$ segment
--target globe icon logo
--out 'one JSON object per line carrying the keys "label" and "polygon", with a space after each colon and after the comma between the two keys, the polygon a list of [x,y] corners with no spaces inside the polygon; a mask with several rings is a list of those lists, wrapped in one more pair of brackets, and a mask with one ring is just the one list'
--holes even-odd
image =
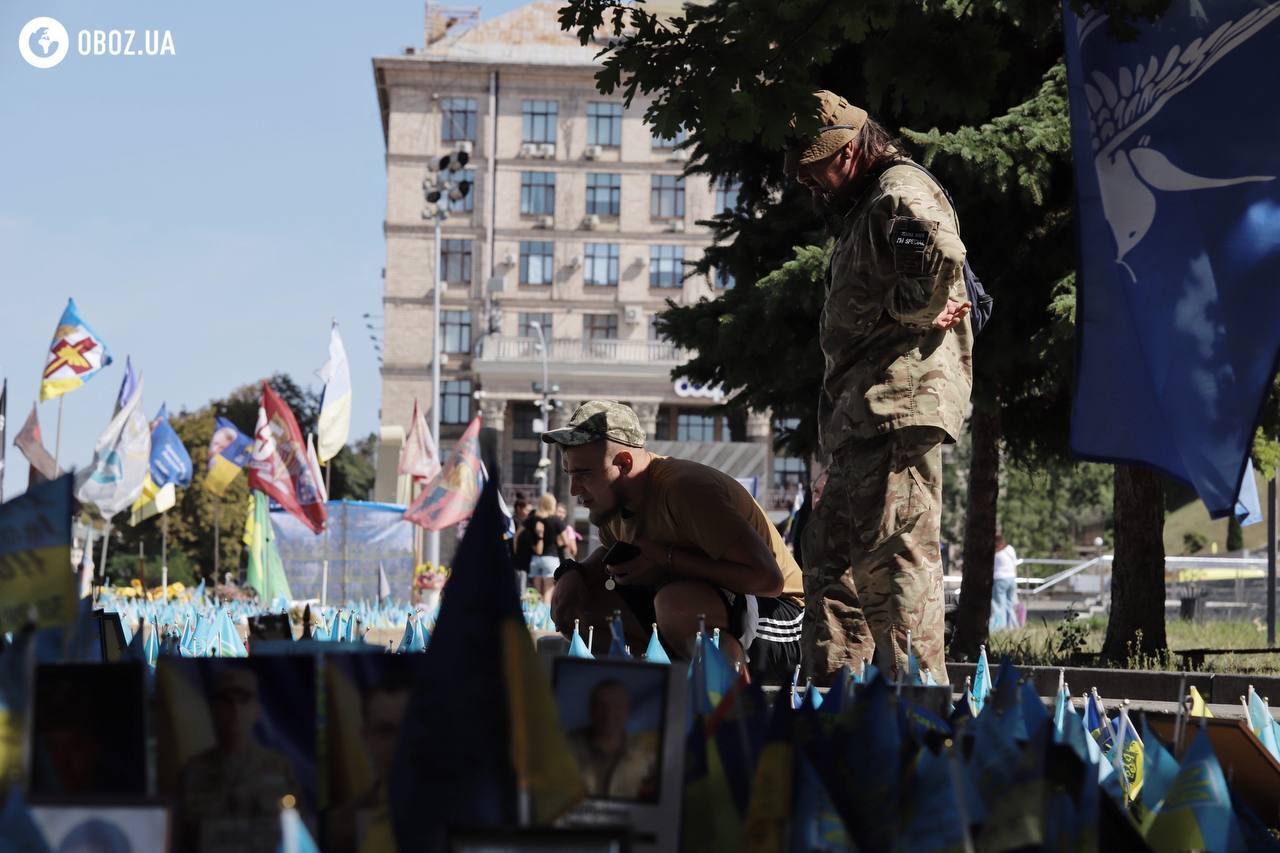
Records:
{"label": "globe icon logo", "polygon": [[51,55],[58,44],[51,35],[48,27],[41,27],[35,31],[29,40],[28,45],[38,56],[47,57]]}
{"label": "globe icon logo", "polygon": [[48,17],[37,17],[27,22],[21,29],[18,40],[19,51],[26,62],[34,67],[42,69],[52,68],[61,62],[68,52],[70,39],[66,29],[58,20]]}

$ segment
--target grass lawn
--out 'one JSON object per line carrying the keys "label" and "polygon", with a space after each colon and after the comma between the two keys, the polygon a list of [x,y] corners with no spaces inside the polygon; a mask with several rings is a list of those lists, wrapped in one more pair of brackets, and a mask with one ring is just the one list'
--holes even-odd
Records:
{"label": "grass lawn", "polygon": [[[994,662],[1007,654],[1017,665],[1064,666],[1073,665],[1072,654],[1100,652],[1106,628],[1106,617],[1096,616],[1071,622],[1030,621],[1023,629],[994,633],[988,643],[988,656]],[[1175,653],[1180,650],[1202,648],[1266,648],[1266,627],[1263,621],[1223,620],[1193,622],[1174,619],[1167,622],[1166,629],[1170,650]],[[1203,669],[1210,672],[1255,673],[1270,675],[1280,674],[1280,655],[1228,655],[1207,657]],[[1126,665],[1127,669],[1180,670],[1180,658],[1175,654],[1156,657],[1131,656]]]}

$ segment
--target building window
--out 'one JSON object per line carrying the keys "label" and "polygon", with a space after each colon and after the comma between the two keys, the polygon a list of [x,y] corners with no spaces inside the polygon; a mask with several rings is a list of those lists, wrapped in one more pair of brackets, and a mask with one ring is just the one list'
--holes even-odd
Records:
{"label": "building window", "polygon": [[677,245],[652,245],[650,253],[650,287],[661,288],[677,288],[681,286],[683,274],[684,247]]}
{"label": "building window", "polygon": [[685,213],[685,185],[683,176],[675,175],[652,175],[651,180],[651,218],[676,218],[683,217]]}
{"label": "building window", "polygon": [[587,144],[616,147],[621,144],[623,108],[621,104],[601,102],[589,102],[587,108],[588,135]]}
{"label": "building window", "polygon": [[475,176],[474,170],[466,169],[450,173],[450,180],[455,184],[464,180],[469,183],[469,191],[460,199],[450,199],[448,208],[450,213],[471,213],[474,209],[474,202],[476,193]]}
{"label": "building window", "polygon": [[676,441],[697,441],[706,442],[715,441],[716,416],[693,412],[681,412],[677,414],[676,431]]}
{"label": "building window", "polygon": [[731,212],[737,208],[739,200],[740,183],[732,181],[723,180],[717,182],[715,190],[715,207],[714,211],[717,215],[722,213]]}
{"label": "building window", "polygon": [[585,248],[585,256],[584,279],[585,284],[599,286],[617,286],[619,277],[619,245],[612,243],[586,243]]}
{"label": "building window", "polygon": [[667,340],[661,332],[659,328],[659,316],[656,312],[655,314],[650,315],[648,325],[648,340],[652,342],[659,342]]}
{"label": "building window", "polygon": [[735,286],[735,279],[733,275],[727,268],[721,267],[717,267],[715,272],[714,281],[716,289],[724,290],[733,289]]}
{"label": "building window", "polygon": [[544,215],[555,214],[555,172],[546,172],[529,171],[521,173],[521,214],[530,215]]}
{"label": "building window", "polygon": [[447,424],[465,424],[471,420],[471,407],[472,397],[471,382],[467,380],[447,380],[442,383],[441,397],[442,395],[441,422]]}
{"label": "building window", "polygon": [[476,101],[472,98],[441,98],[442,142],[447,143],[462,141],[476,141]]}
{"label": "building window", "polygon": [[529,403],[518,403],[513,406],[513,439],[538,439],[539,435],[534,429],[534,420],[539,417],[538,405]]}
{"label": "building window", "polygon": [[686,140],[687,134],[684,128],[681,128],[673,138],[664,138],[658,135],[656,130],[653,131],[652,140],[652,148],[659,150],[671,150],[675,149]]}
{"label": "building window", "polygon": [[524,100],[522,104],[522,126],[523,130],[522,141],[526,143],[556,143],[556,126],[558,111],[558,102],[553,100]]}
{"label": "building window", "polygon": [[553,271],[553,243],[549,241],[520,241],[520,283],[531,285],[548,285],[552,283]]}
{"label": "building window", "polygon": [[806,472],[805,460],[801,457],[781,456],[775,456],[773,460],[773,472],[772,487],[778,489],[789,489],[803,482]]}
{"label": "building window", "polygon": [[618,338],[618,318],[616,313],[604,314],[585,313],[583,317],[584,338],[588,340],[613,340]]}
{"label": "building window", "polygon": [[443,353],[469,353],[471,348],[471,315],[469,310],[446,310],[442,312],[443,345]]}
{"label": "building window", "polygon": [[519,485],[528,485],[536,482],[537,467],[541,457],[541,452],[537,450],[514,450],[512,454],[512,464],[511,483]]}
{"label": "building window", "polygon": [[518,317],[518,337],[536,338],[537,334],[532,325],[535,321],[540,325],[544,337],[549,341],[552,337],[552,313],[535,313],[519,312]]}
{"label": "building window", "polygon": [[672,410],[667,407],[660,407],[657,414],[654,439],[657,440],[672,440],[671,438],[673,429],[672,424]]}
{"label": "building window", "polygon": [[588,173],[586,195],[586,213],[604,216],[618,216],[620,212],[620,201],[621,175],[614,173]]}
{"label": "building window", "polygon": [[441,263],[443,279],[446,283],[471,285],[472,277],[472,241],[467,239],[446,239],[441,241]]}

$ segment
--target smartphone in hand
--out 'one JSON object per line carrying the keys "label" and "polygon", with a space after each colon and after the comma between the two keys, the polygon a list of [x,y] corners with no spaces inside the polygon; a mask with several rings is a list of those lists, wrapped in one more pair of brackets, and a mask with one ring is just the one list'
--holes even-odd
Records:
{"label": "smartphone in hand", "polygon": [[622,541],[618,541],[608,549],[603,558],[604,563],[609,566],[617,565],[631,560],[641,555],[641,549],[634,544]]}

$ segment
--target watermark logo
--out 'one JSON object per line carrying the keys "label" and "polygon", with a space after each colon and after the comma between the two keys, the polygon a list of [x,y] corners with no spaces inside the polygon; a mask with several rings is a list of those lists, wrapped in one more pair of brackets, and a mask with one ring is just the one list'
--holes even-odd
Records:
{"label": "watermark logo", "polygon": [[25,24],[19,33],[18,44],[19,50],[25,61],[36,68],[47,69],[58,65],[66,56],[70,47],[70,37],[65,27],[56,19],[49,17],[36,17]]}
{"label": "watermark logo", "polygon": [[[78,55],[88,57],[152,57],[177,55],[172,31],[167,30],[103,29],[80,29],[75,36],[75,45]],[[27,63],[39,69],[50,69],[63,61],[71,47],[72,37],[60,22],[50,17],[36,17],[21,28],[18,40],[19,51]]]}

